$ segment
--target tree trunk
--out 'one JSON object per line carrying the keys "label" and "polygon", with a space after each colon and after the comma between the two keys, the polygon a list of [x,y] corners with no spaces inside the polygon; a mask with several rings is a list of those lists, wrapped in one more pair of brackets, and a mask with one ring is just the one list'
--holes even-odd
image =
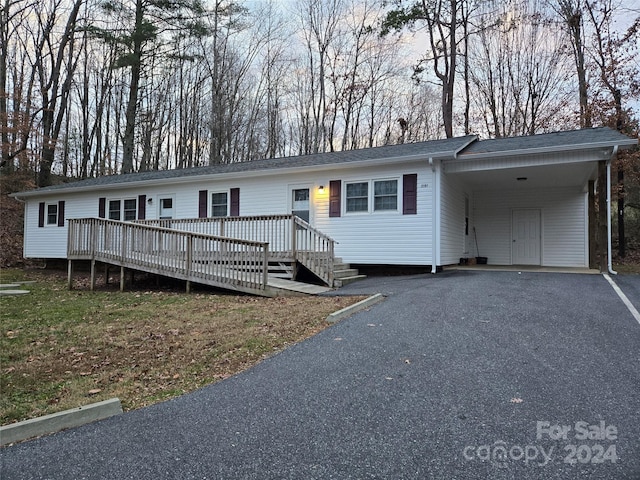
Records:
{"label": "tree trunk", "polygon": [[[122,173],[130,173],[134,171],[134,161],[133,161],[135,145],[135,125],[136,121],[141,70],[142,46],[142,34],[133,34],[133,47],[128,101],[125,116],[125,129],[122,141],[123,146]],[[143,24],[143,17],[144,13],[142,0],[136,0],[136,16],[134,32],[141,32]]]}

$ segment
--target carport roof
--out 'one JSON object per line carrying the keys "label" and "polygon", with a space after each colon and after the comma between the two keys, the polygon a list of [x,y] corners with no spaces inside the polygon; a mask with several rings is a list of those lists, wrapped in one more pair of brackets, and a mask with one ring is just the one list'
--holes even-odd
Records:
{"label": "carport roof", "polygon": [[616,145],[622,147],[636,145],[638,141],[608,127],[595,128],[516,137],[482,140],[471,144],[459,155],[460,157],[473,156],[497,156],[517,152],[521,154],[571,150],[604,147],[612,147]]}

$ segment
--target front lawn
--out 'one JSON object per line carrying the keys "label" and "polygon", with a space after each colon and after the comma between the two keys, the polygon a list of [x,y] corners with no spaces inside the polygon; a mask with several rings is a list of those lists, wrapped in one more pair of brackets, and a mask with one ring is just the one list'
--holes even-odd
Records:
{"label": "front lawn", "polygon": [[0,282],[7,283],[17,280],[33,280],[37,282],[21,287],[31,291],[25,296],[0,296],[0,421],[2,425],[115,397],[120,399],[125,410],[135,409],[188,392],[241,371],[269,356],[326,328],[325,318],[330,313],[358,301],[364,297],[303,297],[269,298],[215,294],[209,291],[192,294],[154,289],[123,292],[104,287],[93,293],[85,289],[67,291],[64,273],[36,270],[5,269],[0,274]]}

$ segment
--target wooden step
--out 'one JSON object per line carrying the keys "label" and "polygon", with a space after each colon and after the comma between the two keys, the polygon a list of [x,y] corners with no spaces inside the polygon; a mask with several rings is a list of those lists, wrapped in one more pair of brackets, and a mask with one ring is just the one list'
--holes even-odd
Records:
{"label": "wooden step", "polygon": [[288,279],[292,279],[293,277],[294,268],[293,264],[282,262],[270,262],[268,265],[268,272],[270,276],[280,278]]}

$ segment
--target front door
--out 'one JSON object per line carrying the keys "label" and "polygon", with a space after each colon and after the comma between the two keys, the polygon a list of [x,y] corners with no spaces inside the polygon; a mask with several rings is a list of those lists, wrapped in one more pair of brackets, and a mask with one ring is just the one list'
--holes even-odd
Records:
{"label": "front door", "polygon": [[541,214],[540,210],[534,209],[523,209],[521,210],[514,210],[512,216],[512,264],[517,265],[541,265]]}

